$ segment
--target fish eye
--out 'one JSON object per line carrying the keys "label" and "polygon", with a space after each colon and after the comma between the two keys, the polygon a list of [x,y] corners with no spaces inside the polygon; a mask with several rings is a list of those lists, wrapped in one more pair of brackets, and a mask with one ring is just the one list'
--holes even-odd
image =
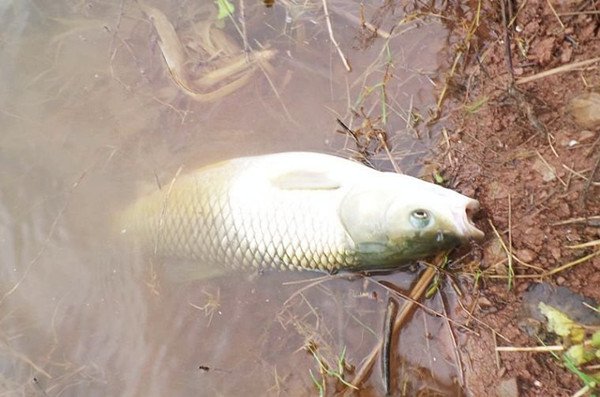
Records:
{"label": "fish eye", "polygon": [[410,221],[413,226],[417,228],[424,228],[430,223],[431,219],[429,212],[423,209],[415,209],[410,215]]}

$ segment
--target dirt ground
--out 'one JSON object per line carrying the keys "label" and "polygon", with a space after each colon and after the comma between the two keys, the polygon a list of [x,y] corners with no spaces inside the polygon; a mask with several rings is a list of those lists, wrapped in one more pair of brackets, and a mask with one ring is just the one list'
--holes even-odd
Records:
{"label": "dirt ground", "polygon": [[[574,250],[568,246],[598,240],[600,236],[600,169],[600,132],[598,126],[583,126],[575,122],[569,111],[569,102],[574,96],[600,89],[600,62],[577,65],[600,55],[600,3],[592,1],[579,2],[532,0],[524,2],[483,2],[479,17],[480,23],[470,38],[460,25],[451,27],[465,39],[454,47],[462,53],[456,72],[448,78],[451,93],[446,102],[447,114],[454,126],[439,146],[439,166],[452,187],[481,201],[482,209],[476,223],[486,232],[486,239],[456,264],[458,277],[477,282],[471,296],[464,298],[463,304],[472,310],[472,315],[490,327],[477,323],[472,324],[480,336],[470,335],[462,352],[469,393],[474,396],[516,394],[499,394],[499,384],[516,381],[520,396],[572,396],[584,387],[582,380],[566,369],[562,361],[549,353],[511,352],[495,353],[495,346],[535,346],[556,343],[556,336],[549,335],[542,341],[523,332],[523,293],[533,284],[541,281],[566,287],[600,302],[600,258],[598,245]],[[515,278],[509,277],[507,249],[515,256],[511,260]],[[524,78],[549,70],[556,72],[527,82]],[[498,233],[507,247],[503,248],[498,238]]]}

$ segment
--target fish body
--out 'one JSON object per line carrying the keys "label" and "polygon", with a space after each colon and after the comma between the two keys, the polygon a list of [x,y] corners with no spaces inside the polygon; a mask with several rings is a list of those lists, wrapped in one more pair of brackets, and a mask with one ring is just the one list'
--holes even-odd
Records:
{"label": "fish body", "polygon": [[483,234],[469,221],[466,210],[478,208],[477,201],[436,185],[408,176],[377,171],[358,163],[331,155],[303,152],[288,152],[223,161],[175,178],[172,183],[132,204],[121,217],[122,229],[159,255],[191,260],[211,273],[228,268],[292,270],[303,269],[333,272],[340,270],[379,270],[392,268],[408,261],[428,256]]}

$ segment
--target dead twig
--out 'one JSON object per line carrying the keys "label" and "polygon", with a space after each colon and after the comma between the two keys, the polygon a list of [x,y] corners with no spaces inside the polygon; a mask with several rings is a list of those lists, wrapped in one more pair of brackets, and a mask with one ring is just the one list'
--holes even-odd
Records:
{"label": "dead twig", "polygon": [[576,260],[570,262],[558,267],[553,269],[542,275],[544,277],[548,277],[552,275],[556,274],[574,266],[582,263],[596,256],[600,255],[600,249],[590,254]]}
{"label": "dead twig", "polygon": [[379,29],[369,22],[365,20],[361,20],[361,19],[348,12],[341,9],[334,9],[333,12],[347,19],[352,22],[357,24],[367,29],[376,34],[380,37],[384,39],[390,39],[391,37],[390,33],[383,31]]}
{"label": "dead twig", "polygon": [[570,167],[565,164],[561,164],[563,165],[561,166],[571,173],[568,175],[575,175],[575,176],[584,180],[594,186],[600,186],[600,182],[591,182],[589,181],[591,180],[582,173],[590,171],[590,169],[579,171],[577,171]]}
{"label": "dead twig", "polygon": [[507,67],[511,77],[511,85],[514,84],[514,71],[512,59],[512,55],[510,46],[511,42],[511,38],[510,31],[508,25],[508,18],[507,14],[508,10],[507,9],[506,4],[508,0],[500,0],[501,8],[503,25],[505,38],[504,42],[505,46],[505,56]]}
{"label": "dead twig", "polygon": [[598,15],[600,14],[600,10],[596,10],[598,11],[588,11],[570,12],[558,13],[559,16],[570,16],[589,15]]}
{"label": "dead twig", "polygon": [[600,62],[600,57],[596,57],[588,60],[580,61],[558,67],[551,69],[529,76],[518,79],[514,82],[518,85],[523,84],[557,74],[559,74],[575,70],[576,69],[591,65],[595,63]]}
{"label": "dead twig", "polygon": [[[383,343],[381,341],[375,345],[375,346],[369,355],[365,359],[362,366],[357,372],[353,379],[350,383],[354,385],[358,385],[362,384],[370,372],[375,361],[382,348]],[[420,299],[423,296],[434,277],[437,271],[435,267],[432,266],[427,268],[423,273],[415,286],[410,293],[410,298],[416,300]],[[405,323],[416,306],[412,301],[406,301],[395,320],[392,329],[392,333],[396,334]],[[350,392],[353,390],[347,389],[346,393]]]}
{"label": "dead twig", "polygon": [[559,177],[556,171],[547,161],[541,154],[540,152],[536,150],[535,152],[539,158],[542,162],[555,177],[560,181],[562,185],[566,187],[567,186],[566,182]]}
{"label": "dead twig", "polygon": [[498,369],[502,368],[501,367],[501,361],[500,356],[497,349],[498,347],[497,341],[497,337],[496,332],[492,332],[492,335],[495,348],[495,357],[497,368]]}
{"label": "dead twig", "polygon": [[352,69],[347,59],[341,49],[335,38],[333,33],[332,26],[326,0],[322,0],[323,8],[325,16],[327,28],[328,28],[329,36],[339,55],[345,68],[349,73]]}
{"label": "dead twig", "polygon": [[597,172],[600,167],[600,153],[597,158],[594,166],[587,181],[583,190],[583,192],[580,199],[581,204],[585,207],[585,205],[590,188],[594,183],[594,179]]}
{"label": "dead twig", "polygon": [[510,339],[502,334],[491,326],[490,325],[474,316],[471,311],[468,310],[463,304],[459,298],[457,301],[463,310],[467,315],[470,319],[472,319],[477,323],[486,328],[492,332],[496,335],[501,337],[504,340],[509,343],[511,343]]}
{"label": "dead twig", "polygon": [[543,352],[558,351],[562,351],[566,348],[561,345],[555,345],[551,346],[542,346],[528,347],[506,346],[497,346],[495,349],[496,352]]}
{"label": "dead twig", "polygon": [[[582,263],[599,255],[600,255],[600,249],[590,254],[567,263],[553,269],[544,273],[538,274],[531,274],[515,275],[514,278],[523,279],[541,279],[546,278],[561,272]],[[505,278],[508,276],[500,275],[489,275],[488,278],[493,279],[500,279]]]}
{"label": "dead twig", "polygon": [[42,257],[55,233],[60,220],[70,204],[71,197],[76,188],[80,185],[91,167],[82,172],[75,182],[71,186],[64,203],[58,212],[51,225],[47,235],[36,255],[29,263],[23,272],[20,279],[6,292],[2,296],[0,299],[0,307],[8,297],[14,293],[25,280],[33,267]]}
{"label": "dead twig", "polygon": [[323,276],[316,277],[308,280],[304,280],[297,282],[287,282],[282,285],[291,285],[295,284],[308,283],[290,295],[283,303],[283,307],[287,307],[294,298],[298,296],[303,296],[303,292],[307,290],[324,282],[335,279],[343,278],[347,278],[349,275],[342,273],[340,274],[332,275],[328,274]]}
{"label": "dead twig", "polygon": [[594,215],[596,216],[583,217],[573,218],[553,223],[552,226],[566,225],[570,224],[581,223],[587,224],[591,226],[596,225],[600,225],[600,215]]}
{"label": "dead twig", "polygon": [[457,367],[459,376],[460,376],[460,380],[459,384],[463,386],[465,385],[464,372],[461,359],[460,358],[460,354],[458,346],[452,325],[449,320],[449,317],[447,313],[446,304],[444,298],[440,295],[442,303],[442,307],[444,316],[445,323],[448,330],[448,334],[450,337],[452,343],[454,356],[454,362]]}
{"label": "dead twig", "polygon": [[564,246],[567,248],[574,249],[579,249],[591,247],[598,245],[600,245],[600,239],[596,240],[595,240],[584,243],[573,245]]}
{"label": "dead twig", "polygon": [[559,15],[556,11],[550,0],[546,0],[547,3],[552,12],[560,24],[563,31],[565,30],[565,26],[561,20]]}
{"label": "dead twig", "polygon": [[[512,194],[508,193],[508,259],[508,272],[509,276],[514,276],[513,260],[514,254],[513,256],[512,241],[512,210],[511,195]],[[512,278],[509,278],[509,291],[511,288]]]}

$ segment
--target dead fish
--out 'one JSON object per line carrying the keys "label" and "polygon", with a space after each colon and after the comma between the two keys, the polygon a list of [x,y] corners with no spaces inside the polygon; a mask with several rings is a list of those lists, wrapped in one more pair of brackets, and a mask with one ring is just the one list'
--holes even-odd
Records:
{"label": "dead fish", "polygon": [[377,171],[359,163],[331,155],[306,152],[287,152],[251,157],[238,158],[207,166],[177,178],[169,185],[133,203],[121,216],[122,232],[136,238],[148,249],[161,256],[190,260],[203,268],[200,274],[222,274],[227,268],[252,269],[303,269],[333,272],[340,270],[386,270],[455,246],[470,239],[483,237],[483,233],[472,224],[469,215],[480,206],[477,201],[445,188],[405,175]]}

